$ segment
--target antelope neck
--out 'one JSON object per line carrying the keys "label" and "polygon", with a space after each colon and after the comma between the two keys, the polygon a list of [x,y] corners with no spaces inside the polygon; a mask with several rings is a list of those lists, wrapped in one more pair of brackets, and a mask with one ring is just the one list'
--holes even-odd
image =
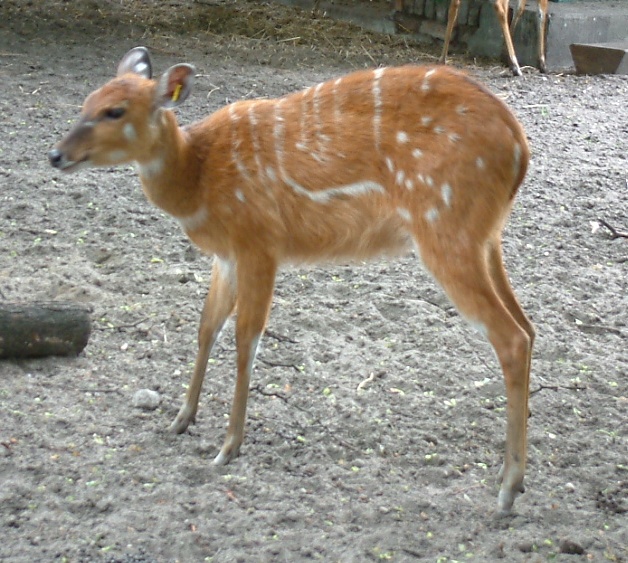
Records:
{"label": "antelope neck", "polygon": [[169,214],[175,217],[183,217],[191,215],[199,209],[200,199],[198,192],[198,178],[200,163],[189,146],[189,139],[187,133],[178,126],[175,115],[170,111],[163,111],[156,126],[156,141],[145,159],[137,164],[137,168],[144,191],[149,200]]}

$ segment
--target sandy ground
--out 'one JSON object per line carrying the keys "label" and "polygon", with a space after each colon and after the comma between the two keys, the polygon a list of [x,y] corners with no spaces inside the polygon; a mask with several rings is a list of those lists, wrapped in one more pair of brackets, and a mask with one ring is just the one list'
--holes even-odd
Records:
{"label": "sandy ground", "polygon": [[[211,260],[192,248],[176,223],[145,201],[132,168],[99,169],[68,176],[50,168],[45,154],[77,117],[84,96],[111,77],[122,54],[139,43],[150,47],[158,70],[180,61],[197,65],[195,92],[178,114],[186,124],[234,100],[287,93],[360,67],[408,62],[433,62],[435,53],[296,11],[254,2],[78,2],[5,0],[0,6],[0,201],[0,299],[8,301],[69,300],[86,304],[92,309],[93,335],[80,357],[0,362],[0,561],[55,561],[421,561],[628,561],[628,240],[613,239],[597,218],[628,230],[628,78],[541,75],[532,70],[515,80],[500,66],[454,60],[505,99],[526,127],[534,157],[505,234],[506,263],[515,289],[539,332],[533,363],[527,490],[508,519],[494,516],[497,473],[504,445],[505,405],[503,378],[489,345],[463,322],[412,255],[398,260],[286,270],[280,274],[269,326],[251,383],[247,434],[240,458],[224,468],[210,465],[224,436],[234,380],[235,337],[230,323],[212,358],[196,424],[180,437],[168,433],[191,373],[199,314],[209,280]],[[134,407],[133,396],[140,388],[158,391],[161,403],[153,411]]]}

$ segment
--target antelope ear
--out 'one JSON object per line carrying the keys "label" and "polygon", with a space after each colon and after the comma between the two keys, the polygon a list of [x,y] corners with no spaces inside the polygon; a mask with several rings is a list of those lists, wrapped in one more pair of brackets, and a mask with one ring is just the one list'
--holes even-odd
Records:
{"label": "antelope ear", "polygon": [[155,90],[155,96],[154,101],[155,107],[173,108],[179,105],[187,98],[190,93],[195,73],[195,68],[188,64],[179,64],[171,67],[161,76]]}
{"label": "antelope ear", "polygon": [[152,64],[148,50],[144,47],[135,47],[126,53],[120,62],[117,69],[117,77],[130,72],[137,74],[149,80],[152,76]]}

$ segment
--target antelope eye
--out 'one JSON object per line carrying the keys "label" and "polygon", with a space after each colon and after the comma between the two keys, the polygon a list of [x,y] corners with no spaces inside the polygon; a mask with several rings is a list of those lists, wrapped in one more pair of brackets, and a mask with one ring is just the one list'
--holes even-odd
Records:
{"label": "antelope eye", "polygon": [[113,107],[115,108],[110,108],[105,111],[104,116],[108,119],[118,119],[122,117],[125,113],[125,108],[119,107]]}

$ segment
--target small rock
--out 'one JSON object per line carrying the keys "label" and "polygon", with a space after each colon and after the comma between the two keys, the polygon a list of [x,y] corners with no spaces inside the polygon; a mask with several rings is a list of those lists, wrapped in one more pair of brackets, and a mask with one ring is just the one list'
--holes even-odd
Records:
{"label": "small rock", "polygon": [[161,400],[160,394],[155,391],[148,389],[140,389],[134,394],[133,398],[132,403],[134,407],[139,408],[146,410],[153,410],[157,408]]}
{"label": "small rock", "polygon": [[530,553],[534,551],[534,546],[533,542],[531,542],[526,541],[518,544],[517,547],[522,553]]}
{"label": "small rock", "polygon": [[585,549],[580,545],[572,540],[566,539],[562,539],[559,543],[560,552],[564,554],[581,555],[585,553]]}

